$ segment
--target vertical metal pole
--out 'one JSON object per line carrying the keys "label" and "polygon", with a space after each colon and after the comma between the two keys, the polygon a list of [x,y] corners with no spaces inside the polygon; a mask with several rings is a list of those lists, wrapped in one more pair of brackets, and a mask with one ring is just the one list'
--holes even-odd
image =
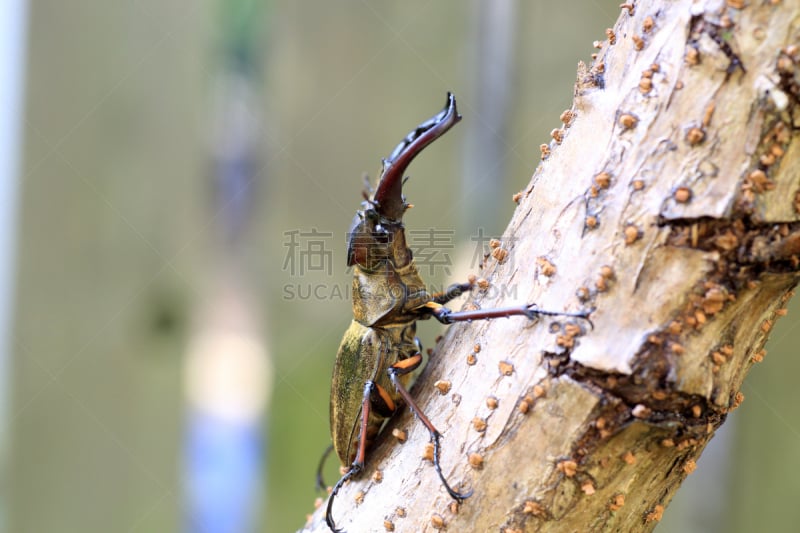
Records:
{"label": "vertical metal pole", "polygon": [[[27,2],[23,0],[0,0],[0,81],[0,163],[0,474],[0,494],[5,495],[9,489],[7,475],[10,416],[9,401],[9,377],[12,349],[12,311],[15,299],[14,280],[16,269],[16,248],[18,195],[22,139],[22,116],[24,105],[24,62],[26,51],[27,27]],[[0,497],[0,533],[8,530],[8,510],[5,506],[6,497]]]}

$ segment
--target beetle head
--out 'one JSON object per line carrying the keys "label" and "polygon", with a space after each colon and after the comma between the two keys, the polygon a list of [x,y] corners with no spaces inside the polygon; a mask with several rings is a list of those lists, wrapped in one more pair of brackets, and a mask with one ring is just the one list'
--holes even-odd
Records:
{"label": "beetle head", "polygon": [[366,200],[354,219],[347,237],[348,255],[348,267],[356,264],[364,270],[373,271],[389,260],[397,267],[403,266],[411,261],[411,252],[407,248],[403,231],[402,216],[410,206],[402,193],[402,187],[405,180],[404,174],[413,159],[426,147],[446,132],[462,118],[457,111],[455,96],[448,92],[445,106],[442,111],[410,132],[383,162],[382,172],[376,189],[371,199],[365,194]]}
{"label": "beetle head", "polygon": [[[376,271],[389,260],[397,265],[400,258],[400,265],[407,263],[394,252],[394,248],[398,243],[398,237],[402,232],[402,222],[383,219],[373,205],[366,202],[365,208],[356,213],[347,236],[348,259],[347,266],[358,265],[363,271]],[[401,246],[405,247],[404,241]]]}

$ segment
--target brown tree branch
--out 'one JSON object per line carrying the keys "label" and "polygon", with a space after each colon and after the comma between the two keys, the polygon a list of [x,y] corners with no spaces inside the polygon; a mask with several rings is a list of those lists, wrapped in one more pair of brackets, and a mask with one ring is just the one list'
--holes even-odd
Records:
{"label": "brown tree branch", "polygon": [[[569,321],[508,319],[452,326],[414,390],[423,409],[443,434],[442,464],[450,481],[474,489],[474,496],[457,506],[444,490],[425,455],[428,432],[406,412],[388,427],[406,429],[409,439],[401,446],[389,435],[371,452],[365,474],[345,486],[337,499],[336,518],[347,531],[426,531],[444,527],[451,531],[650,530],[727,413],[741,402],[739,388],[752,363],[760,361],[766,337],[797,282],[800,247],[800,143],[797,139],[799,39],[798,2],[653,1],[625,9],[591,67],[580,66],[573,104],[528,187],[500,245],[508,254],[502,262],[491,256],[482,275],[498,290],[475,291],[474,302],[486,308],[528,301],[549,309],[577,310],[595,306],[593,331]],[[312,516],[308,531],[326,531],[322,509]],[[451,383],[445,394],[433,386],[438,379]]]}

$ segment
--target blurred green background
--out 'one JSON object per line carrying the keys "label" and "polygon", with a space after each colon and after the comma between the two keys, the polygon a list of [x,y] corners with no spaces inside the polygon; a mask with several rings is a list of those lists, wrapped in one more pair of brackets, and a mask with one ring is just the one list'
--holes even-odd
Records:
{"label": "blurred green background", "polygon": [[[255,44],[249,57],[256,160],[254,177],[241,188],[250,203],[250,217],[236,243],[236,278],[251,299],[258,332],[274,369],[264,424],[266,453],[261,531],[294,531],[313,509],[315,464],[328,442],[328,398],[331,367],[341,335],[350,321],[349,279],[344,267],[344,235],[359,203],[363,171],[374,177],[380,161],[411,128],[441,108],[447,89],[456,92],[464,121],[413,164],[406,195],[417,207],[406,217],[409,228],[444,228],[467,240],[479,225],[498,235],[513,211],[512,194],[526,186],[561,112],[570,106],[577,61],[589,61],[593,43],[617,20],[619,1],[505,3],[506,25],[494,25],[489,2],[424,1],[384,2],[218,2],[39,0],[30,3],[20,220],[13,338],[6,510],[9,532],[165,532],[182,530],[181,441],[185,424],[182,368],[191,335],[198,329],[203,306],[212,307],[226,248],[220,245],[220,212],[213,195],[215,137],[217,81],[231,31],[249,32]],[[754,369],[743,388],[746,401],[729,419],[724,437],[715,440],[669,511],[658,531],[792,531],[800,521],[800,414],[797,303],[777,326],[765,362]],[[321,232],[332,270],[312,268],[301,274],[291,258],[291,232]],[[506,72],[480,54],[505,42],[511,48]],[[430,347],[438,327],[421,328],[422,343]],[[447,273],[439,268],[426,278],[442,284]],[[230,15],[237,4],[247,16]]]}

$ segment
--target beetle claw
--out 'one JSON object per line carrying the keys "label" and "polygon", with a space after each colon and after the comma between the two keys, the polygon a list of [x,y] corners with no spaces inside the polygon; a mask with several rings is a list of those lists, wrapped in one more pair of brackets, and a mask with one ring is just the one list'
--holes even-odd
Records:
{"label": "beetle claw", "polygon": [[442,111],[410,132],[394,150],[388,158],[382,160],[382,173],[373,200],[377,202],[380,215],[391,220],[400,220],[406,208],[406,204],[402,196],[402,186],[405,181],[405,172],[412,161],[423,149],[446,132],[462,118],[457,110],[455,96],[448,92],[446,105]]}

